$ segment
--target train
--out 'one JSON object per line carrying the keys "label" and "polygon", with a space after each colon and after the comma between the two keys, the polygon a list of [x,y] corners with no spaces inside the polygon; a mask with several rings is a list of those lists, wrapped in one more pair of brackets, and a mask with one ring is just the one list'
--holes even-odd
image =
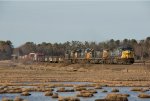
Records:
{"label": "train", "polygon": [[113,50],[105,49],[101,50],[103,51],[96,51],[93,49],[88,48],[86,49],[79,49],[71,51],[72,50],[66,51],[65,57],[65,61],[72,63],[92,63],[97,64],[95,63],[100,64],[133,64],[134,62],[134,52],[133,48],[129,47],[120,47],[118,48]]}
{"label": "train", "polygon": [[80,48],[72,50],[66,50],[64,54],[64,56],[47,56],[42,53],[31,53],[27,55],[19,57],[21,58],[19,59],[30,60],[36,62],[41,62],[58,63],[68,63],[73,64],[78,63],[82,63],[99,64],[133,64],[134,62],[134,52],[133,48],[129,47],[121,47],[111,50],[107,49],[99,50],[99,51],[89,48],[84,49]]}

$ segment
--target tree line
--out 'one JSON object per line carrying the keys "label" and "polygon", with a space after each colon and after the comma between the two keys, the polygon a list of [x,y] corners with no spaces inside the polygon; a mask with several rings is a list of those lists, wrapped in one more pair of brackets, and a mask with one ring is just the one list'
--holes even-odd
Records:
{"label": "tree line", "polygon": [[13,48],[14,49],[11,41],[0,41],[0,60],[5,60],[10,59],[13,52]]}
{"label": "tree line", "polygon": [[0,59],[10,59],[13,53],[14,54],[19,55],[21,56],[26,55],[32,52],[43,53],[46,55],[51,56],[64,56],[65,51],[68,50],[82,49],[91,48],[97,51],[103,51],[101,50],[106,49],[113,50],[121,46],[129,46],[133,48],[135,53],[135,58],[138,59],[150,59],[150,37],[145,38],[147,39],[141,40],[131,39],[117,40],[111,39],[107,41],[101,42],[92,42],[84,41],[86,42],[77,41],[73,41],[69,42],[69,41],[62,43],[48,43],[44,42],[39,44],[35,44],[34,42],[27,42],[19,47],[15,48],[13,46],[11,42],[12,41],[0,41]]}

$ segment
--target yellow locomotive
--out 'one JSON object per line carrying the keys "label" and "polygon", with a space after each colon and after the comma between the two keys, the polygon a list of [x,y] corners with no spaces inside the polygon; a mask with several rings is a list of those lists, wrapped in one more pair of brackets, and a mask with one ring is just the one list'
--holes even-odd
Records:
{"label": "yellow locomotive", "polygon": [[130,64],[134,63],[134,52],[132,48],[128,47],[124,48],[122,48],[122,52],[121,57],[122,63],[126,64]]}
{"label": "yellow locomotive", "polygon": [[112,51],[107,50],[103,50],[103,56],[102,57],[103,63],[108,63],[111,64],[109,63],[114,64],[112,63],[117,64],[133,64],[134,62],[134,52],[132,48],[130,47],[121,47],[117,49],[115,49]]}

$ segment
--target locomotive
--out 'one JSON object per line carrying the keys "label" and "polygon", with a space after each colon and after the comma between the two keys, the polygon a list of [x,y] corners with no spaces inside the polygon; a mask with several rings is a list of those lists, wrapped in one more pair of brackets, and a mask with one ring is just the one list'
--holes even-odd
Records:
{"label": "locomotive", "polygon": [[129,47],[119,47],[119,48],[112,50],[111,51],[107,49],[105,49],[101,51],[95,51],[94,49],[86,48],[88,49],[84,49],[68,50],[66,51],[64,60],[65,62],[76,63],[94,63],[109,64],[133,64],[134,62],[134,52],[133,48]]}

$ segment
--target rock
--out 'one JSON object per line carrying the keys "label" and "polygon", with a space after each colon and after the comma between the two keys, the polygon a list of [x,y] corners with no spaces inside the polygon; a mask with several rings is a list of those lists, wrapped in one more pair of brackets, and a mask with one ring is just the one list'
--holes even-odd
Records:
{"label": "rock", "polygon": [[137,96],[140,98],[150,98],[150,95],[148,94],[142,93]]}
{"label": "rock", "polygon": [[32,95],[28,92],[23,92],[22,91],[21,96],[29,96]]}

